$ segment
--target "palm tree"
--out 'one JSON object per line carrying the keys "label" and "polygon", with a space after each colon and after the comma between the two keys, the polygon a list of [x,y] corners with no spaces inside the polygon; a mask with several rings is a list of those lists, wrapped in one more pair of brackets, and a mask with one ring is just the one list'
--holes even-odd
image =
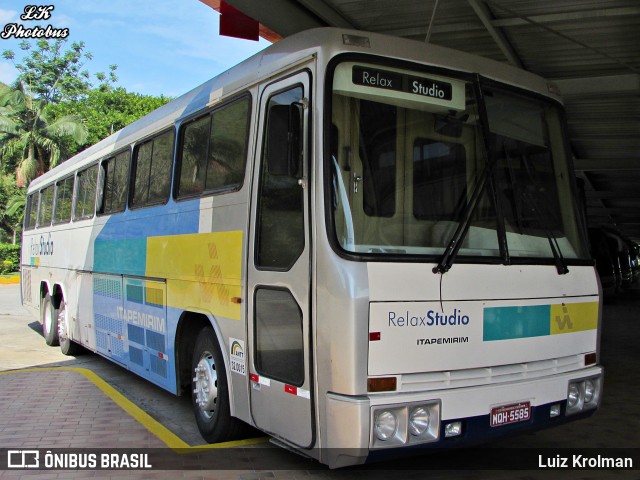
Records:
{"label": "palm tree", "polygon": [[84,143],[88,134],[87,129],[79,116],[75,115],[68,115],[54,120],[48,112],[48,105],[44,101],[35,99],[26,92],[23,85],[20,81],[16,89],[0,82],[0,162],[16,160],[16,184],[20,187],[25,185],[30,181],[58,164],[63,156],[63,140],[67,138],[79,144]]}
{"label": "palm tree", "polygon": [[[15,244],[18,240],[18,230],[23,223],[24,215],[25,213],[26,197],[23,192],[17,193],[8,200],[5,211],[7,225],[12,229],[12,243]],[[15,216],[15,223],[11,223],[11,217]]]}

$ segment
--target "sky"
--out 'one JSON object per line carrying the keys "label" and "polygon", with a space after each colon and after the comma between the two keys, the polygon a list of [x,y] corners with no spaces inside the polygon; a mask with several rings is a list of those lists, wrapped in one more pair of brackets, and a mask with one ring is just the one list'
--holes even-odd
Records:
{"label": "sky", "polygon": [[[0,4],[0,32],[4,32],[9,24],[20,23],[27,29],[37,25],[45,29],[49,24],[55,29],[69,29],[68,43],[85,41],[85,52],[91,52],[94,58],[85,64],[90,73],[107,72],[110,64],[117,64],[118,86],[124,87],[127,91],[150,95],[175,97],[187,92],[266,47],[270,43],[262,39],[258,42],[220,36],[218,32],[219,14],[198,0],[52,0],[40,3],[35,1],[3,0]],[[53,5],[49,19],[37,20],[20,20],[28,5]],[[16,79],[17,72],[12,63],[0,57],[0,82],[11,83]],[[24,53],[18,46],[22,39],[0,37],[0,51],[13,50],[17,63]]]}

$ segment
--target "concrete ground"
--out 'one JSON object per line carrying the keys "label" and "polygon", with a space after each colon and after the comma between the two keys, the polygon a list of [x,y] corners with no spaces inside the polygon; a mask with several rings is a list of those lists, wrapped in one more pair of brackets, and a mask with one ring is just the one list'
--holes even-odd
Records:
{"label": "concrete ground", "polygon": [[[74,357],[65,357],[59,349],[45,346],[39,324],[19,305],[19,285],[0,285],[0,456],[8,450],[73,448],[94,449],[129,448],[151,452],[157,461],[158,455],[170,457],[174,449],[204,445],[196,427],[189,399],[175,397],[97,355],[88,353]],[[468,460],[484,454],[479,448],[456,452],[448,457],[465,463],[464,469],[433,470],[429,469],[407,470],[407,461],[397,460],[366,468],[360,467],[334,471],[266,443],[263,437],[254,437],[199,454],[192,449],[183,455],[185,468],[201,465],[203,469],[132,471],[112,470],[56,471],[0,470],[0,478],[36,477],[40,479],[57,478],[199,478],[254,480],[275,478],[352,479],[414,478],[455,479],[619,478],[640,479],[640,464],[632,471],[574,470],[570,471],[526,470],[474,470]],[[640,450],[640,339],[640,295],[630,294],[604,306],[601,360],[605,367],[605,394],[600,411],[591,418],[549,430],[519,436],[491,444],[499,452],[510,452],[505,448],[542,449],[547,453],[560,454],[567,448],[589,448],[591,453],[613,448],[630,449],[637,457]],[[430,456],[422,456],[419,461],[428,464]],[[0,457],[0,467],[9,461]],[[224,469],[214,469],[213,465],[224,465]]]}

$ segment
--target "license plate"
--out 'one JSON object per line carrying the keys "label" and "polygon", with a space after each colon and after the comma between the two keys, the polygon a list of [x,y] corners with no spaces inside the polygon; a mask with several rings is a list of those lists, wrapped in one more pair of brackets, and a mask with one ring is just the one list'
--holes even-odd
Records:
{"label": "license plate", "polygon": [[490,423],[491,427],[496,427],[529,420],[531,417],[531,407],[530,402],[520,402],[518,403],[491,408],[490,419]]}

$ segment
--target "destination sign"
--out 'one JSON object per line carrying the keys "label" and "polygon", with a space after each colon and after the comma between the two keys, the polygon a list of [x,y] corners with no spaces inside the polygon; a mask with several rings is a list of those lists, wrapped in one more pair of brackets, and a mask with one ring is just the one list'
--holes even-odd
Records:
{"label": "destination sign", "polygon": [[386,71],[358,66],[353,66],[352,73],[352,80],[354,84],[367,86],[386,89],[400,91],[405,91],[403,87],[405,75],[399,73]]}
{"label": "destination sign", "polygon": [[352,82],[357,85],[365,86],[408,93],[443,100],[452,100],[452,87],[451,83],[437,80],[389,71],[354,65],[352,69]]}

